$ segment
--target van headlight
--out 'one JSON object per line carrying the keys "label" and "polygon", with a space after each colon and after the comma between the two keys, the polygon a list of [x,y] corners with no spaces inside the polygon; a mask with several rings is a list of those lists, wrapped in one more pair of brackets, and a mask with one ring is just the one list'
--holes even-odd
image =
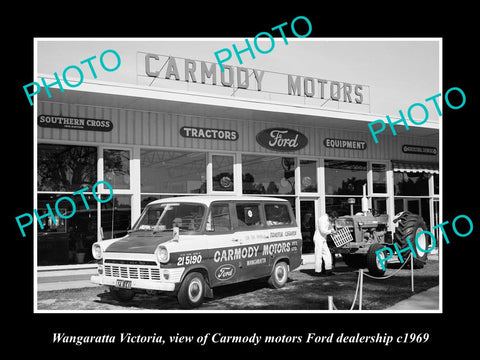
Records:
{"label": "van headlight", "polygon": [[103,254],[102,249],[99,243],[94,243],[92,246],[92,255],[94,259],[98,260],[102,259]]}
{"label": "van headlight", "polygon": [[156,248],[155,252],[157,260],[161,263],[167,263],[169,260],[169,253],[166,247],[161,245]]}

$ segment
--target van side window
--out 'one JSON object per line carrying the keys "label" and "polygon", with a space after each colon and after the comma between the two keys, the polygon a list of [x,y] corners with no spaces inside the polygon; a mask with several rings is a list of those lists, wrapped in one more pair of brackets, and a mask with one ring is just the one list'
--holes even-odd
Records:
{"label": "van side window", "polygon": [[225,203],[220,203],[216,204],[211,204],[210,211],[207,220],[206,227],[206,231],[212,232],[216,232],[231,231],[231,221],[229,209],[229,205]]}
{"label": "van side window", "polygon": [[259,208],[259,204],[236,204],[236,208],[238,223],[238,227],[244,227],[261,225],[260,213]]}
{"label": "van side window", "polygon": [[265,204],[265,210],[266,222],[268,226],[277,225],[287,225],[292,223],[289,211],[287,205],[283,204]]}

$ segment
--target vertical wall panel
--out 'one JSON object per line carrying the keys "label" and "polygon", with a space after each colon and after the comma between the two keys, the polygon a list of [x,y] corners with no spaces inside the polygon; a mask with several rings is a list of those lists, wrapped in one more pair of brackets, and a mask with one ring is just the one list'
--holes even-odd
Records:
{"label": "vertical wall panel", "polygon": [[[438,156],[433,156],[417,154],[406,154],[402,152],[402,144],[440,147],[438,141],[412,136],[384,134],[376,145],[370,132],[358,132],[346,129],[331,129],[320,127],[275,124],[273,123],[240,119],[171,114],[167,113],[113,108],[49,102],[38,102],[38,114],[43,115],[78,117],[112,120],[113,126],[112,132],[100,132],[69,129],[55,129],[38,127],[38,139],[79,142],[84,143],[104,143],[176,148],[181,149],[196,149],[209,151],[227,151],[254,152],[266,154],[281,154],[262,147],[256,142],[256,135],[264,129],[277,126],[291,128],[307,136],[309,141],[306,147],[298,151],[285,153],[290,155],[307,156],[337,157],[355,159],[367,159],[390,160],[401,159],[405,161],[438,162]],[[210,139],[186,138],[181,137],[179,131],[182,126],[189,126],[220,129],[236,130],[239,135],[238,141],[226,141]],[[342,139],[366,141],[367,145],[366,150],[343,149],[331,149],[324,146],[324,138]]]}

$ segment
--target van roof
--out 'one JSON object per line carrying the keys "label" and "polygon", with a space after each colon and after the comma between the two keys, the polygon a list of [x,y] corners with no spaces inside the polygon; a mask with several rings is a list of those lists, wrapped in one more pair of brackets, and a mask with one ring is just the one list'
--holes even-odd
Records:
{"label": "van roof", "polygon": [[196,202],[204,204],[209,206],[211,202],[216,201],[230,201],[234,200],[241,201],[266,201],[285,202],[289,201],[281,198],[265,196],[266,197],[254,196],[247,196],[215,195],[206,195],[202,196],[194,195],[191,196],[187,195],[188,196],[183,196],[166,198],[155,200],[148,204],[169,203],[179,203]]}

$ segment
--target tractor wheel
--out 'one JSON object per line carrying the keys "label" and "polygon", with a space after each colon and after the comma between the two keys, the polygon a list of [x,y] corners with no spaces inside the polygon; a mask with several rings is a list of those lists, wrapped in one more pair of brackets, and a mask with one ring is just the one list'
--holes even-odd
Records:
{"label": "tractor wheel", "polygon": [[[381,249],[385,247],[380,244],[376,243],[375,243],[370,246],[366,255],[366,266],[368,269],[370,274],[374,276],[383,276],[386,270],[383,269],[379,259],[376,252]],[[385,256],[384,252],[382,252],[378,255],[385,257]],[[386,267],[385,262],[382,266]]]}
{"label": "tractor wheel", "polygon": [[[394,235],[394,239],[400,249],[408,247],[407,237],[415,250],[414,264],[414,268],[423,268],[423,267],[427,260],[427,252],[423,252],[422,249],[426,250],[431,246],[431,242],[430,238],[422,234],[416,239],[417,234],[427,230],[424,220],[421,216],[408,212],[403,212],[398,219],[394,220],[399,222]],[[398,255],[405,261],[410,253],[410,249]],[[418,244],[421,250],[417,249],[417,244]]]}

